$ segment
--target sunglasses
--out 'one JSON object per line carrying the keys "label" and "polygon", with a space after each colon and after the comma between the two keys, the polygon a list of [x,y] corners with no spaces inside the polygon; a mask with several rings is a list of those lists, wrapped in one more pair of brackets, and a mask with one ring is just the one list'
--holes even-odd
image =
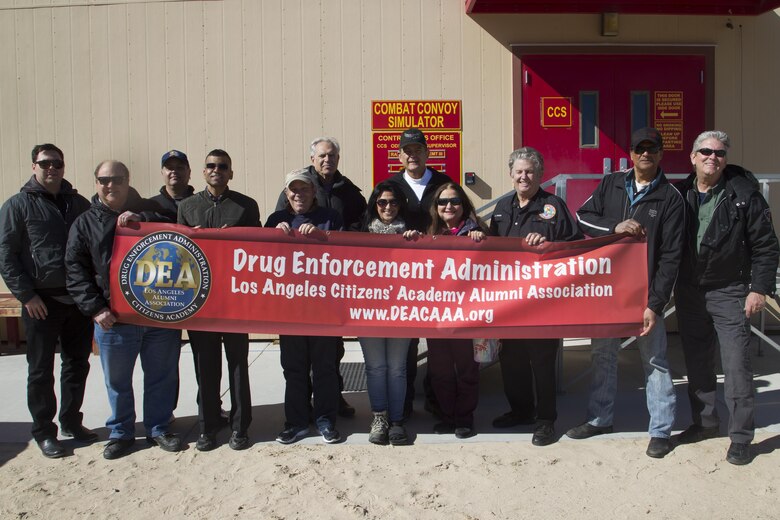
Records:
{"label": "sunglasses", "polygon": [[379,207],[384,208],[388,206],[389,205],[392,207],[398,207],[398,200],[394,199],[377,199],[376,203]]}
{"label": "sunglasses", "polygon": [[453,197],[451,198],[438,198],[436,201],[437,206],[445,206],[448,204],[455,206],[459,206],[463,203],[460,197]]}
{"label": "sunglasses", "polygon": [[52,168],[56,169],[60,169],[64,167],[64,162],[61,160],[42,160],[34,162],[41,168],[45,170]]}
{"label": "sunglasses", "polygon": [[727,152],[725,149],[714,150],[709,148],[702,148],[696,151],[706,157],[715,154],[717,158],[722,158],[726,156]]}
{"label": "sunglasses", "polygon": [[108,186],[111,182],[116,186],[120,186],[124,184],[127,176],[107,176],[105,177],[97,177],[96,179],[99,184],[103,186]]}
{"label": "sunglasses", "polygon": [[660,151],[660,147],[656,146],[637,146],[634,148],[634,152],[638,155],[642,155],[643,153],[647,152],[651,154],[655,154],[659,152]]}
{"label": "sunglasses", "polygon": [[205,165],[208,170],[226,171],[230,168],[229,164],[225,163],[208,163]]}

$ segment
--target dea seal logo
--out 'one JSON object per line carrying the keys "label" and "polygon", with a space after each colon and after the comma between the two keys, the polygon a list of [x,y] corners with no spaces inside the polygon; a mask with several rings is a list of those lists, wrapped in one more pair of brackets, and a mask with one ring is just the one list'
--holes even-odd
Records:
{"label": "dea seal logo", "polygon": [[211,275],[209,264],[202,250],[187,236],[169,231],[161,231],[149,235],[138,241],[121,262],[119,273],[119,282],[125,299],[137,313],[151,320],[166,323],[180,322],[193,316],[204,304],[210,291]]}

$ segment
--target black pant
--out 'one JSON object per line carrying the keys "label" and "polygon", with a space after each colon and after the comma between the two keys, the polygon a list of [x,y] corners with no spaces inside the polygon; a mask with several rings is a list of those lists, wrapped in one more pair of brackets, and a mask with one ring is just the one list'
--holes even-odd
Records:
{"label": "black pant", "polygon": [[252,411],[250,387],[248,371],[248,351],[249,345],[248,334],[195,331],[188,331],[193,353],[197,360],[198,373],[196,375],[199,387],[199,417],[201,433],[213,435],[219,430],[221,421],[220,417],[221,403],[220,390],[222,373],[221,344],[223,343],[228,366],[229,389],[231,400],[230,423],[233,431],[246,434],[252,419]]}
{"label": "black pant", "polygon": [[473,427],[473,415],[478,403],[479,391],[479,364],[474,361],[473,344],[471,339],[440,339],[428,338],[428,371],[430,375],[432,388],[442,412],[442,419],[458,427]]}
{"label": "black pant", "polygon": [[54,358],[58,337],[61,344],[61,399],[59,422],[65,428],[70,429],[82,424],[83,415],[80,411],[84,397],[86,381],[89,371],[89,356],[91,352],[93,326],[91,318],[82,314],[75,305],[68,305],[46,297],[42,297],[48,311],[46,319],[40,320],[32,318],[23,306],[22,317],[26,333],[28,372],[27,393],[28,405],[33,421],[31,433],[36,441],[58,436],[57,426],[52,422],[58,408],[54,388]]}
{"label": "black pant", "polygon": [[556,361],[560,340],[556,339],[503,339],[499,357],[505,394],[513,414],[523,417],[547,421],[555,421],[557,417],[556,370]]}
{"label": "black pant", "polygon": [[300,336],[280,335],[280,359],[286,383],[285,392],[285,404],[286,426],[305,427],[310,423],[310,400],[313,393],[313,408],[315,421],[319,429],[335,425],[340,398],[338,364],[338,348],[343,338],[322,336]]}

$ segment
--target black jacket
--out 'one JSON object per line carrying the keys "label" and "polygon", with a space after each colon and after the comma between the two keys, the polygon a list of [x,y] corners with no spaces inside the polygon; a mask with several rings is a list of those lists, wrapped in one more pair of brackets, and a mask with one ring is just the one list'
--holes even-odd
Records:
{"label": "black jacket", "polygon": [[700,248],[696,250],[699,199],[694,174],[677,184],[687,203],[686,208],[690,217],[680,274],[680,282],[704,288],[720,288],[737,283],[750,284],[750,290],[765,295],[774,295],[776,288],[776,273],[780,251],[774,230],[768,205],[760,192],[754,177],[738,165],[727,165],[723,173],[725,180],[725,193],[715,209],[710,223],[703,237]]}
{"label": "black jacket", "polygon": [[564,201],[555,195],[539,189],[523,211],[519,213],[517,220],[512,219],[513,211],[519,211],[519,204],[518,197],[514,194],[500,199],[497,203],[490,222],[490,235],[508,237],[524,237],[531,233],[539,233],[548,241],[569,241],[582,239],[583,236],[575,220],[569,211]]}
{"label": "black jacket", "polygon": [[[315,196],[318,206],[335,210],[340,214],[343,220],[345,229],[349,230],[353,227],[359,227],[362,217],[367,205],[366,200],[357,186],[353,184],[351,180],[336,170],[334,180],[329,193],[322,184],[322,180],[312,165],[308,169],[308,174],[314,181],[316,192]],[[275,211],[280,211],[286,209],[287,203],[286,195],[283,189],[279,197]]]}
{"label": "black jacket", "polygon": [[422,232],[426,232],[431,222],[429,211],[434,202],[433,199],[433,194],[439,186],[452,181],[449,177],[431,168],[427,168],[432,172],[432,176],[429,182],[426,186],[421,199],[418,199],[414,191],[409,185],[404,178],[404,170],[402,170],[388,179],[387,181],[398,185],[407,198],[407,225],[408,229],[416,230]]}
{"label": "black jacket", "polygon": [[244,227],[261,227],[259,209],[257,203],[254,199],[235,191],[228,189],[215,201],[206,189],[182,201],[179,205],[177,223],[192,227],[199,226],[203,228]]}
{"label": "black jacket", "polygon": [[163,214],[173,222],[177,221],[178,206],[182,200],[188,198],[194,194],[194,187],[188,185],[185,196],[179,199],[173,199],[167,191],[165,186],[161,186],[159,194],[152,197],[149,199],[158,203],[163,210]]}
{"label": "black jacket", "polygon": [[[110,307],[110,266],[117,219],[122,212],[116,212],[101,202],[95,194],[90,208],[75,221],[69,233],[65,257],[67,273],[67,288],[82,313],[92,317],[105,307]],[[131,187],[125,209],[140,214],[144,222],[164,222],[169,220],[162,213],[162,209],[156,202],[143,198]]]}
{"label": "black jacket", "polygon": [[65,270],[65,250],[69,229],[78,216],[89,208],[89,201],[78,193],[67,180],[63,179],[59,193],[55,197],[36,181],[33,176],[22,188],[20,192],[7,200],[0,210],[0,273],[11,292],[21,303],[26,303],[37,295],[67,296]]}
{"label": "black jacket", "polygon": [[633,178],[633,169],[626,171],[605,175],[591,196],[577,212],[578,221],[582,231],[591,236],[601,236],[614,233],[617,225],[624,220],[635,219],[646,229],[647,239],[649,282],[648,307],[660,316],[670,297],[679,269],[684,238],[685,210],[685,203],[680,193],[666,178],[660,168],[658,174],[658,185],[631,207],[626,189],[626,178]]}

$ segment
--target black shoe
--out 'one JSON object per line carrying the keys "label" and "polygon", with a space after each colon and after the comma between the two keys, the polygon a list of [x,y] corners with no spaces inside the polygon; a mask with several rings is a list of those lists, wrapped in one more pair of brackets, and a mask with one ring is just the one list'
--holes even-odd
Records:
{"label": "black shoe", "polygon": [[556,441],[554,427],[552,422],[548,422],[540,422],[535,428],[532,438],[532,444],[536,446],[544,446],[552,444]]}
{"label": "black shoe", "polygon": [[446,422],[439,422],[434,425],[433,430],[435,434],[450,434],[455,433],[456,428],[454,424]]}
{"label": "black shoe", "polygon": [[65,456],[66,452],[65,448],[59,440],[53,437],[50,437],[38,442],[38,445],[43,455],[48,458],[60,458]]}
{"label": "black shoe", "polygon": [[354,417],[356,412],[355,408],[346,401],[343,396],[340,396],[340,401],[339,405],[338,414],[341,417],[349,418]]}
{"label": "black shoe", "polygon": [[573,439],[584,439],[603,434],[612,433],[613,431],[613,426],[597,427],[586,422],[567,431],[566,435]]}
{"label": "black shoe", "polygon": [[212,434],[201,434],[197,440],[195,448],[200,451],[210,451],[217,448],[216,435]]}
{"label": "black shoe", "polygon": [[492,420],[492,426],[499,429],[508,428],[520,425],[530,425],[536,423],[533,417],[522,416],[513,412],[508,412]]}
{"label": "black shoe", "polygon": [[130,452],[134,444],[135,440],[133,439],[110,439],[104,448],[103,453],[104,458],[110,460],[117,459],[124,456]]}
{"label": "black shoe", "polygon": [[158,446],[163,450],[169,452],[176,452],[181,451],[182,447],[180,438],[175,434],[167,432],[160,435],[152,437],[146,437],[147,443]]}
{"label": "black shoe", "polygon": [[671,452],[672,449],[670,440],[666,438],[652,437],[649,442],[648,447],[646,451],[647,456],[654,458],[662,458]]}
{"label": "black shoe", "polygon": [[73,438],[77,441],[87,443],[97,441],[99,437],[96,433],[91,430],[86,428],[82,425],[77,425],[71,428],[61,427],[60,432],[63,437]]}
{"label": "black shoe", "polygon": [[464,439],[472,437],[477,434],[473,427],[465,426],[456,427],[454,431],[456,438],[460,439]]}
{"label": "black shoe", "polygon": [[700,442],[707,439],[715,438],[719,436],[719,426],[709,427],[704,427],[697,424],[693,424],[679,434],[678,441],[681,444],[688,444]]}
{"label": "black shoe", "polygon": [[247,435],[238,431],[234,431],[231,436],[229,440],[229,447],[234,450],[243,450],[249,448],[249,440]]}
{"label": "black shoe", "polygon": [[727,452],[726,461],[735,465],[745,465],[751,462],[750,443],[741,443],[731,442]]}

